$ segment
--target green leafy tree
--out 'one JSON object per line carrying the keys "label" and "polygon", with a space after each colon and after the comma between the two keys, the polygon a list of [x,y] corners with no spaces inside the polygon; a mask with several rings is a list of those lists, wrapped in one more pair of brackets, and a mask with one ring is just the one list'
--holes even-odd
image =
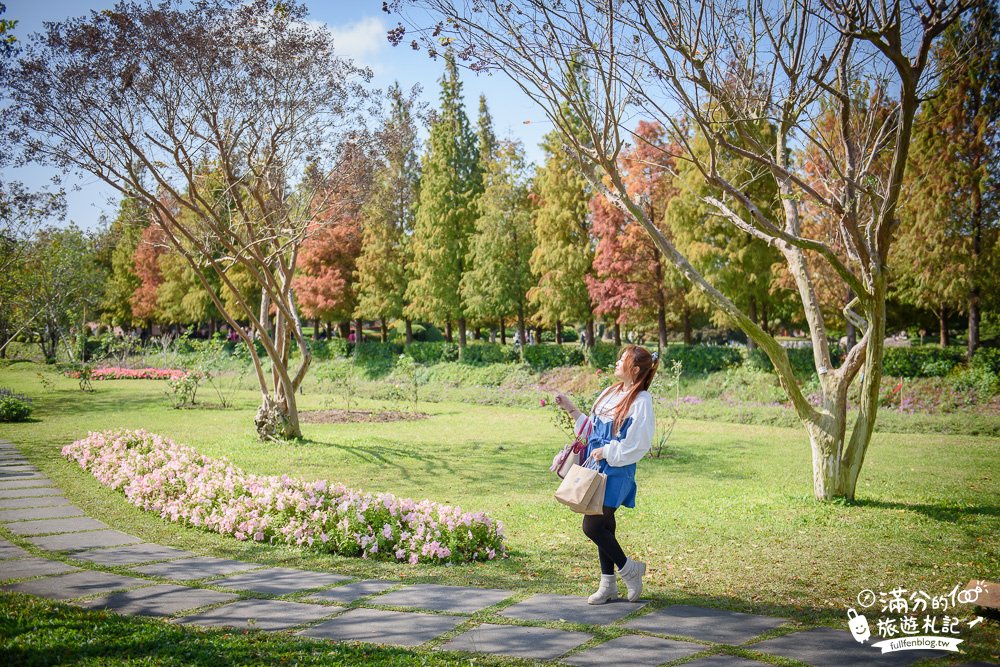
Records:
{"label": "green leafy tree", "polygon": [[[732,223],[721,218],[705,198],[722,198],[721,190],[707,183],[698,167],[692,161],[678,161],[676,184],[679,190],[668,206],[667,219],[677,247],[705,277],[764,330],[770,332],[778,315],[787,311],[788,291],[776,287],[776,274],[771,269],[780,259],[780,253],[761,239],[734,228]],[[763,213],[777,220],[777,189],[772,179],[763,178],[764,168],[728,151],[719,162],[719,170],[751,199]],[[723,310],[714,307],[710,299],[702,292],[693,292],[691,297],[694,304],[709,311],[712,321],[720,326],[729,326],[732,320]],[[694,152],[706,160],[710,148],[704,134],[696,131],[690,143]],[[766,124],[758,123],[751,128],[755,131],[755,140],[761,143],[773,142],[773,134]],[[730,140],[737,146],[742,140],[734,133]],[[750,337],[747,343],[752,347],[756,346]]]}
{"label": "green leafy tree", "polygon": [[137,198],[124,198],[119,206],[119,213],[111,224],[109,231],[109,241],[112,246],[108,279],[101,305],[104,317],[110,324],[126,327],[131,327],[138,322],[132,311],[130,299],[139,287],[141,282],[135,271],[135,253],[142,237],[143,230],[150,222],[148,208]]}
{"label": "green leafy tree", "polygon": [[81,331],[88,319],[97,316],[105,277],[96,261],[93,239],[74,225],[63,229],[50,227],[40,230],[31,241],[22,265],[21,296],[20,304],[30,331],[46,359],[55,359],[61,345],[71,360],[78,359],[77,349],[70,341],[71,330]]}
{"label": "green leafy tree", "polygon": [[533,283],[529,264],[535,241],[532,223],[532,207],[521,144],[514,142],[500,142],[494,149],[494,158],[490,161],[486,175],[486,188],[479,200],[480,215],[476,224],[476,230],[470,242],[469,263],[471,268],[464,274],[461,285],[463,298],[471,315],[484,319],[502,319],[513,314],[516,318],[520,340],[524,341],[528,306],[527,293]]}
{"label": "green leafy tree", "polygon": [[436,323],[445,323],[447,340],[452,340],[451,325],[457,319],[459,330],[459,346],[465,346],[466,315],[462,302],[460,288],[461,279],[467,268],[468,241],[474,229],[477,215],[476,203],[482,188],[476,139],[462,104],[462,86],[453,54],[449,51],[445,56],[446,70],[441,82],[441,106],[432,124],[427,151],[424,156],[417,210],[412,240],[413,254],[413,275],[406,292],[406,315],[413,318],[424,318]]}
{"label": "green leafy tree", "polygon": [[[386,152],[384,163],[376,169],[371,196],[362,210],[362,242],[361,253],[357,260],[357,282],[358,304],[354,315],[359,318],[380,319],[385,325],[388,320],[403,317],[407,303],[404,297],[412,270],[412,252],[411,243],[420,179],[420,168],[417,150],[418,142],[412,100],[406,99],[397,81],[390,90],[391,112],[381,133]],[[406,343],[412,342],[412,319],[406,318]]]}
{"label": "green leafy tree", "polygon": [[1000,18],[995,3],[984,2],[972,13],[949,27],[934,49],[934,57],[943,67],[937,87],[921,110],[914,128],[905,195],[900,209],[901,233],[891,256],[897,296],[906,303],[935,311],[941,323],[941,345],[947,345],[947,313],[963,312],[968,315],[968,354],[970,359],[979,345],[981,312],[984,306],[995,306],[1000,288],[1000,253],[997,248],[1000,231],[1000,41]]}

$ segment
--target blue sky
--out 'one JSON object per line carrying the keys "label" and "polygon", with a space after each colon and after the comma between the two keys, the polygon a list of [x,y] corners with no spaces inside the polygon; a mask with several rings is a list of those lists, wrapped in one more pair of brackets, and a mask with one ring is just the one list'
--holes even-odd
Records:
{"label": "blue sky", "polygon": [[[387,30],[396,24],[397,19],[381,11],[381,0],[306,0],[311,19],[325,23],[334,31],[336,47],[340,54],[353,58],[357,63],[371,67],[375,75],[373,85],[384,89],[397,79],[405,90],[418,83],[423,87],[422,99],[432,106],[437,105],[443,61],[431,61],[424,52],[416,52],[404,45],[392,47],[385,38]],[[494,129],[499,137],[520,139],[524,143],[528,161],[541,161],[541,152],[538,146],[544,133],[551,127],[540,110],[507,78],[498,74],[488,76],[462,70],[466,111],[474,124],[477,113],[479,94],[485,94],[494,120]],[[19,21],[14,34],[20,39],[41,30],[44,22],[59,20],[114,6],[114,1],[50,0],[3,0],[7,7],[6,18]],[[74,222],[84,228],[96,228],[103,212],[113,217],[118,203],[113,190],[89,174],[77,177],[66,177],[67,195],[67,222]],[[4,178],[18,178],[34,188],[43,188],[57,172],[38,165],[17,170],[5,169]]]}

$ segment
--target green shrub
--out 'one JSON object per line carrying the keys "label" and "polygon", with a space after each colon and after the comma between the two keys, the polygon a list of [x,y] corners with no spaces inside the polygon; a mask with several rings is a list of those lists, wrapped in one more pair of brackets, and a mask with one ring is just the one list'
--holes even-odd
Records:
{"label": "green shrub", "polygon": [[967,367],[960,370],[950,378],[952,386],[956,391],[963,391],[974,390],[979,400],[984,400],[1000,392],[1000,377],[985,365],[975,365],[971,364]]}
{"label": "green shrub", "polygon": [[1000,348],[984,348],[980,347],[976,351],[969,365],[976,368],[986,368],[995,375],[1000,376]]}
{"label": "green shrub", "polygon": [[604,341],[595,341],[594,345],[588,352],[588,362],[590,366],[603,369],[615,364],[619,356],[620,350],[620,346]]}
{"label": "green shrub", "polygon": [[438,363],[442,361],[454,361],[458,360],[458,345],[454,343],[449,343],[445,341],[433,342],[420,342],[418,341],[406,346],[403,353],[418,363],[423,364],[431,364]]}
{"label": "green shrub", "polygon": [[581,365],[584,361],[583,351],[576,347],[565,347],[557,345],[550,345],[541,344],[524,346],[523,350],[525,362],[534,370],[539,371],[561,366]]}
{"label": "green shrub", "polygon": [[22,422],[27,420],[30,416],[32,409],[32,401],[23,394],[18,394],[7,388],[0,387],[0,422],[4,423],[11,422]]}
{"label": "green shrub", "polygon": [[[462,363],[441,363],[426,367],[424,377],[427,382],[442,383],[457,387],[468,387],[472,386],[495,387],[503,385],[525,386],[534,379],[528,367],[507,363],[503,363],[474,366]],[[400,375],[394,372],[393,377]]]}
{"label": "green shrub", "polygon": [[514,350],[513,346],[505,346],[493,343],[471,343],[466,345],[461,357],[463,363],[475,365],[511,363],[518,360],[518,353]]}
{"label": "green shrub", "polygon": [[379,341],[367,341],[357,344],[355,358],[359,363],[370,364],[372,363],[392,365],[398,357],[403,351],[403,345],[398,343],[390,342],[383,343]]}
{"label": "green shrub", "polygon": [[353,344],[342,338],[330,338],[319,340],[308,340],[307,343],[312,354],[315,360],[327,360],[335,358],[345,358],[351,355],[353,351]]}
{"label": "green shrub", "polygon": [[743,358],[739,348],[722,346],[692,345],[669,345],[664,352],[661,367],[667,362],[676,360],[681,362],[686,376],[695,375],[703,375],[724,370],[732,366],[740,365]]}
{"label": "green shrub", "polygon": [[[790,348],[786,349],[791,367],[794,374],[801,377],[815,374],[815,365],[813,357],[813,349],[809,348]],[[756,370],[773,372],[774,368],[769,357],[761,348],[750,350],[745,350],[745,355],[744,365]]]}
{"label": "green shrub", "polygon": [[925,377],[944,376],[951,372],[963,359],[963,349],[957,347],[943,348],[931,345],[917,347],[893,347],[885,349],[883,359],[883,371],[886,375],[901,377]]}

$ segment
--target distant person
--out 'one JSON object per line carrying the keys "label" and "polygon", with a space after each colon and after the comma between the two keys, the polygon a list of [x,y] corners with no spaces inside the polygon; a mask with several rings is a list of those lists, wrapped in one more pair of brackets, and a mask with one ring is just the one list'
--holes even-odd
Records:
{"label": "distant person", "polygon": [[[597,545],[601,572],[600,587],[587,601],[591,604],[602,604],[618,597],[615,568],[627,586],[629,602],[639,600],[642,590],[642,578],[646,570],[646,563],[627,558],[616,537],[615,511],[621,506],[634,508],[637,489],[635,480],[636,464],[651,448],[655,427],[652,398],[648,390],[658,368],[658,354],[637,346],[627,346],[623,350],[615,367],[614,375],[620,381],[603,392],[594,405],[590,416],[593,426],[584,457],[598,461],[600,472],[608,475],[602,515],[586,515],[583,519],[583,533]],[[587,417],[564,394],[557,394],[556,401],[576,422],[577,432],[583,432]]]}

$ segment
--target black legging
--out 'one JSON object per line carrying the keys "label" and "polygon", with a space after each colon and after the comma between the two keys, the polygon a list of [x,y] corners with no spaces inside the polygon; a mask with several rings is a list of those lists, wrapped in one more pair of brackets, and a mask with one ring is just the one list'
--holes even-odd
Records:
{"label": "black legging", "polygon": [[616,565],[620,568],[624,567],[627,559],[615,536],[616,523],[614,514],[617,508],[603,506],[603,515],[585,515],[583,519],[583,533],[596,544],[598,548],[601,570],[602,574],[609,575],[614,575]]}

